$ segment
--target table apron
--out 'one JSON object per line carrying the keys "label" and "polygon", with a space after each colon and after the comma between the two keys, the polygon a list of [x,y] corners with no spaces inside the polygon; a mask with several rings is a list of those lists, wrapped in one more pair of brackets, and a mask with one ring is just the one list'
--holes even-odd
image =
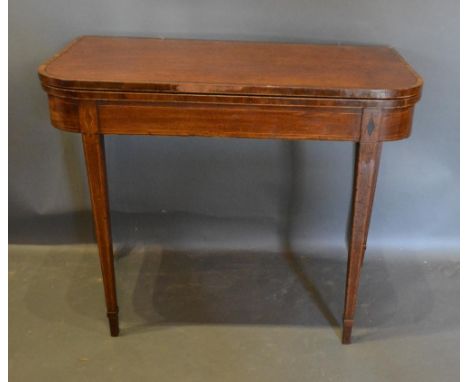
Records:
{"label": "table apron", "polygon": [[104,104],[98,106],[99,133],[108,134],[137,134],[187,136],[207,136],[259,138],[310,139],[358,140],[361,113],[359,109],[344,108],[340,111],[323,107],[307,108],[285,107],[268,107],[229,105],[169,104],[163,105],[126,105]]}
{"label": "table apron", "polygon": [[[407,138],[410,134],[413,110],[413,106],[397,108],[374,108],[319,106],[296,106],[220,104],[181,102],[117,102],[80,100],[49,96],[51,120],[55,127],[69,131],[85,133],[140,135],[224,137],[317,140],[360,141],[363,129],[363,114],[365,110],[373,110],[375,115],[379,115],[379,128],[377,140],[385,141]],[[95,112],[92,132],[87,127],[86,116],[90,113],[82,111],[91,109]]]}

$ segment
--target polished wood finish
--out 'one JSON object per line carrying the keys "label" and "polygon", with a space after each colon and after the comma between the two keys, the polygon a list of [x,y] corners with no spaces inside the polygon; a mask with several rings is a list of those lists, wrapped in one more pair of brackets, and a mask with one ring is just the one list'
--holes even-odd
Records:
{"label": "polished wood finish", "polygon": [[[305,137],[317,139],[348,140],[358,140],[361,115],[358,110],[348,109],[338,112],[325,108],[293,108],[269,107],[268,109],[249,106],[237,106],[227,105],[221,109],[214,105],[185,104],[181,105],[170,104],[160,105],[128,105],[104,104],[99,107],[99,121],[100,131],[104,134],[144,134],[190,136],[195,132],[199,136],[240,137],[247,138],[272,138],[301,139]],[[290,123],[295,126],[294,131],[289,128]]]}
{"label": "polished wood finish", "polygon": [[51,86],[70,88],[192,93],[200,94],[283,95],[325,97],[387,99],[418,94],[422,82],[394,49],[382,46],[323,45],[249,42],[126,38],[88,36],[79,38],[52,60],[40,68],[39,72],[44,82]]}
{"label": "polished wood finish", "polygon": [[[360,141],[360,128],[363,108],[376,108],[381,111],[383,119],[380,136],[381,141],[391,141],[410,137],[413,113],[413,106],[391,107],[373,102],[354,103],[349,100],[279,98],[271,99],[247,97],[240,100],[232,97],[206,96],[197,99],[193,96],[182,95],[174,102],[175,95],[143,95],[151,100],[135,101],[132,97],[141,94],[121,94],[129,98],[121,100],[96,99],[99,123],[97,131],[101,134],[133,134],[183,136],[217,136],[254,138],[258,139],[265,138],[338,140]],[[49,105],[51,120],[54,126],[62,130],[81,133],[80,126],[76,124],[80,102],[89,100],[88,93],[82,94],[62,92],[46,87],[49,94]],[[107,97],[110,93],[105,93],[102,97]],[[395,100],[390,100],[391,105]]]}
{"label": "polished wood finish", "polygon": [[355,174],[353,196],[351,230],[349,245],[345,301],[343,320],[343,325],[342,340],[343,344],[349,344],[351,341],[351,334],[357,299],[357,292],[359,284],[360,274],[365,252],[374,196],[377,180],[382,144],[379,140],[380,128],[382,117],[378,110],[365,110],[363,117],[361,139],[357,146],[357,152],[355,164]]}
{"label": "polished wood finish", "polygon": [[119,332],[117,299],[116,292],[112,242],[110,218],[108,196],[104,141],[102,135],[94,133],[97,121],[96,114],[96,105],[93,103],[82,103],[80,110],[80,123],[85,130],[90,131],[82,134],[82,139],[92,206],[95,234],[98,246],[107,310],[107,314],[109,322],[110,330],[112,336],[118,336]]}
{"label": "polished wood finish", "polygon": [[382,142],[406,138],[410,136],[414,106],[421,96],[422,80],[394,49],[381,46],[324,45],[221,41],[180,40],[86,36],[75,40],[39,68],[39,77],[49,99],[50,118],[54,126],[63,130],[82,134],[109,321],[112,335],[118,335],[118,312],[115,285],[103,139],[104,135],[111,134],[333,140],[354,141],[358,146],[356,161],[352,221],[349,247],[342,343],[350,343],[361,267],[363,262],[376,183]]}

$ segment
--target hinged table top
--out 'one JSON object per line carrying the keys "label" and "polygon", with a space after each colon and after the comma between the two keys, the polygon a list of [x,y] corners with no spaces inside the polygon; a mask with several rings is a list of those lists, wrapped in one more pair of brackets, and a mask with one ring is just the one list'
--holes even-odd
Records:
{"label": "hinged table top", "polygon": [[39,68],[39,72],[43,86],[71,89],[141,92],[286,96],[347,98],[372,99],[393,99],[419,96],[423,80],[394,49],[383,46],[327,45],[254,42],[164,39],[84,36],[77,39]]}

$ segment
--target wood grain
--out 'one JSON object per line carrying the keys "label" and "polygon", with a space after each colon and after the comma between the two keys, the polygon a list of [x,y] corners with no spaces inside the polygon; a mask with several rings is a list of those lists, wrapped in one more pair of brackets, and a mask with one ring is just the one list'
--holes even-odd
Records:
{"label": "wood grain", "polygon": [[99,131],[104,134],[133,134],[177,136],[199,136],[290,139],[356,140],[359,138],[361,114],[360,110],[344,109],[340,112],[329,108],[285,108],[275,107],[263,108],[248,106],[225,106],[190,104],[183,104],[123,105],[115,104],[99,105]]}
{"label": "wood grain", "polygon": [[[87,132],[85,125],[79,123],[79,104],[94,101],[98,110],[99,122],[97,128],[100,133],[105,134],[158,135],[185,136],[214,136],[256,138],[335,140],[360,141],[360,119],[364,109],[358,106],[338,105],[323,102],[299,104],[261,103],[244,103],[223,99],[218,102],[206,98],[194,100],[192,97],[178,102],[166,102],[167,97],[162,97],[163,102],[107,101],[99,101],[87,99],[65,98],[49,94],[49,107],[52,125],[60,129],[72,132]],[[377,109],[382,115],[380,140],[385,142],[410,137],[414,107],[382,108],[375,106],[368,109]]]}
{"label": "wood grain", "polygon": [[377,179],[382,142],[410,137],[414,107],[421,95],[422,79],[393,48],[378,46],[323,45],[250,42],[153,39],[87,36],[78,38],[38,68],[41,84],[48,95],[51,122],[57,128],[82,134],[98,246],[111,335],[116,336],[119,332],[104,147],[104,134],[193,136],[285,139],[344,140],[357,142],[358,149],[355,161],[355,176],[342,337],[342,343],[350,343],[361,269],[363,263]]}
{"label": "wood grain", "polygon": [[419,93],[423,81],[409,66],[394,49],[383,46],[327,45],[255,42],[162,39],[83,36],[39,69],[43,82],[53,86],[72,88],[116,89],[130,91],[176,92],[183,93],[317,96],[344,98],[374,98],[381,99],[405,97]]}
{"label": "wood grain", "polygon": [[[117,299],[115,281],[113,251],[109,207],[107,183],[107,176],[105,158],[105,152],[103,136],[98,134],[82,134],[82,139],[88,178],[96,240],[97,240],[100,261],[107,309],[107,314],[109,322],[111,335],[118,336],[119,332]],[[95,115],[96,109],[94,104],[84,106],[80,112],[85,119],[86,123],[97,120]]]}

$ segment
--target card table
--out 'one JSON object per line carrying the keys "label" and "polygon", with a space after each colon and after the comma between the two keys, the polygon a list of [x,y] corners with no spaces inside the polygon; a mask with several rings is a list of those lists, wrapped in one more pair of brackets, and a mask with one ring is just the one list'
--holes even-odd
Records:
{"label": "card table", "polygon": [[262,139],[351,141],[356,143],[353,197],[342,333],[342,344],[350,343],[360,275],[365,251],[382,146],[384,142],[404,139],[410,136],[414,107],[421,95],[423,80],[394,49],[384,46],[223,41],[84,36],[75,40],[39,67],[38,73],[43,89],[47,92],[51,123],[58,129],[81,134],[86,164],[96,238],[102,272],[106,304],[111,336],[118,336],[119,329],[104,144],[104,136],[110,134],[176,136],[227,137]]}

